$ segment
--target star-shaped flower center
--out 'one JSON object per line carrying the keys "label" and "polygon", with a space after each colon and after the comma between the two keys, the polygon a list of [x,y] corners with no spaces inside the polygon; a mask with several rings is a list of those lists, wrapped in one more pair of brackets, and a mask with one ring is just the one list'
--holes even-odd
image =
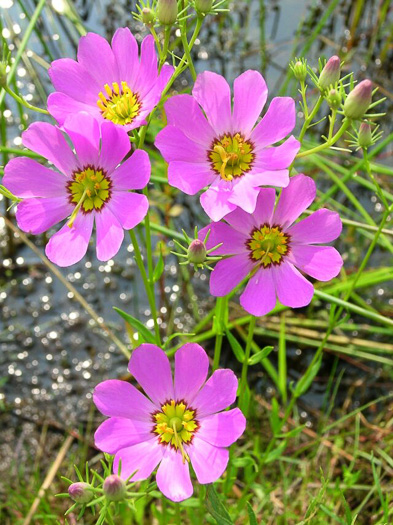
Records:
{"label": "star-shaped flower center", "polygon": [[82,210],[83,212],[88,213],[94,210],[100,210],[109,199],[110,198],[112,182],[103,169],[97,169],[92,166],[87,166],[80,171],[74,172],[72,180],[67,185],[68,191],[70,195],[70,202],[75,203],[77,208]]}
{"label": "star-shaped flower center", "polygon": [[239,132],[235,134],[226,134],[221,138],[214,141],[208,155],[210,161],[214,170],[223,180],[230,181],[237,177],[241,177],[252,168],[252,163],[254,159],[253,148],[253,144],[249,141],[245,140]]}
{"label": "star-shaped flower center", "polygon": [[131,91],[127,83],[123,81],[120,87],[117,82],[113,82],[110,87],[107,83],[104,87],[105,93],[100,92],[97,104],[101,111],[103,117],[117,124],[123,125],[130,124],[139,114],[141,107],[141,103],[137,94]]}
{"label": "star-shaped flower center", "polygon": [[182,401],[178,402],[171,400],[163,405],[160,412],[154,413],[153,418],[155,424],[153,432],[159,435],[159,440],[161,444],[169,444],[182,453],[183,462],[190,459],[184,449],[183,444],[189,444],[199,425],[195,418],[195,410],[188,408],[186,404]]}
{"label": "star-shaped flower center", "polygon": [[246,243],[247,246],[250,252],[250,258],[266,268],[273,264],[277,265],[282,263],[283,257],[289,252],[289,247],[290,235],[284,234],[280,226],[271,226],[264,224],[259,228],[255,228],[251,233],[251,237]]}

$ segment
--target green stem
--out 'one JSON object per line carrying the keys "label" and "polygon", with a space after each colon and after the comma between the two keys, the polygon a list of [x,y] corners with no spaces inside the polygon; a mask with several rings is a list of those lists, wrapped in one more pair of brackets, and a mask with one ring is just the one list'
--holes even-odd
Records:
{"label": "green stem", "polygon": [[160,59],[160,65],[159,70],[161,70],[162,66],[163,66],[168,54],[170,35],[171,27],[166,27],[165,30],[164,43],[162,53]]}
{"label": "green stem", "polygon": [[150,306],[154,323],[154,326],[157,343],[161,347],[161,341],[158,322],[157,321],[157,312],[155,302],[154,290],[152,290],[144,265],[141,253],[137,239],[135,234],[133,230],[129,230],[130,237],[134,248],[136,262],[140,271]]}
{"label": "green stem", "polygon": [[216,301],[215,314],[215,330],[216,334],[215,343],[213,365],[213,371],[217,369],[219,365],[220,360],[223,337],[225,326],[225,318],[227,311],[228,306],[228,302],[227,297],[217,297]]}
{"label": "green stem", "polygon": [[[311,112],[305,120],[298,138],[298,139],[301,143],[307,130],[321,106],[323,100],[322,96],[319,96],[315,105]],[[304,100],[305,100],[303,97],[303,104],[305,103]]]}
{"label": "green stem", "polygon": [[345,132],[349,126],[352,120],[345,118],[340,128],[337,132],[331,139],[326,141],[325,143],[313,148],[309,150],[303,151],[298,154],[296,158],[300,158],[316,153],[325,149],[329,148],[335,144]]}
{"label": "green stem", "polygon": [[246,391],[247,383],[247,375],[252,344],[253,340],[255,326],[256,322],[256,317],[251,315],[249,326],[246,345],[245,354],[242,366],[241,381],[240,388],[239,405],[242,410],[247,412],[247,407],[244,406],[245,401],[244,399]]}
{"label": "green stem", "polygon": [[188,42],[187,37],[187,21],[185,20],[183,26],[181,30],[181,38],[183,45],[183,46],[187,60],[187,63],[192,77],[194,82],[195,82],[197,76],[194,65],[192,59]]}
{"label": "green stem", "polygon": [[371,169],[366,148],[363,149],[363,154],[365,166],[367,173],[369,176],[375,187],[376,191],[377,194],[383,203],[385,208],[385,210],[389,208],[389,205],[386,198],[383,193],[381,188],[373,174],[371,170]]}

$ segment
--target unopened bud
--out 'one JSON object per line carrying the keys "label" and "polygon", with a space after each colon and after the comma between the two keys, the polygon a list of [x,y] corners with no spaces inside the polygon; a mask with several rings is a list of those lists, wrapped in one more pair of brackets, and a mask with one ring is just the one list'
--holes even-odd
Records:
{"label": "unopened bud", "polygon": [[318,84],[321,90],[327,89],[330,86],[335,84],[339,81],[340,77],[340,60],[338,56],[332,56],[327,62],[322,71],[319,77]]}
{"label": "unopened bud", "polygon": [[195,0],[195,6],[197,11],[203,14],[205,14],[209,13],[212,7],[212,0]]}
{"label": "unopened bud", "polygon": [[70,485],[68,489],[69,496],[77,503],[84,504],[89,503],[93,499],[94,495],[91,487],[88,483],[82,482],[77,482]]}
{"label": "unopened bud", "polygon": [[362,122],[359,129],[358,138],[358,145],[362,148],[367,148],[373,144],[371,125],[367,122]]}
{"label": "unopened bud", "polygon": [[153,24],[155,20],[155,16],[154,12],[150,9],[146,7],[142,9],[142,20],[144,24],[148,26]]}
{"label": "unopened bud", "polygon": [[369,80],[364,80],[357,85],[349,94],[346,99],[344,105],[344,113],[347,118],[354,119],[361,119],[369,107],[371,103],[372,99],[372,82]]}
{"label": "unopened bud", "polygon": [[194,239],[191,243],[188,249],[187,253],[189,262],[195,264],[199,264],[203,263],[206,259],[206,246],[202,241],[198,239]]}
{"label": "unopened bud", "polygon": [[308,72],[307,71],[307,66],[305,61],[303,60],[299,60],[296,62],[291,64],[290,66],[294,75],[297,80],[303,82],[306,80]]}
{"label": "unopened bud", "polygon": [[157,12],[157,16],[159,21],[162,25],[172,25],[176,22],[177,18],[178,11],[177,2],[176,0],[158,0]]}
{"label": "unopened bud", "polygon": [[331,109],[337,109],[339,108],[341,104],[342,98],[340,91],[336,89],[331,89],[327,95],[326,100],[328,104]]}
{"label": "unopened bud", "polygon": [[113,501],[119,501],[123,500],[126,493],[126,485],[124,481],[117,475],[113,474],[113,475],[108,476],[105,480],[103,484],[103,490],[105,495],[108,500]]}

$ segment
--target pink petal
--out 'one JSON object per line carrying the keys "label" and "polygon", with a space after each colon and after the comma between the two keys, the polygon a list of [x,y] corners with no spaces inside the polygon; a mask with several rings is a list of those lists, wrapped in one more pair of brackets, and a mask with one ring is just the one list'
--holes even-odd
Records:
{"label": "pink petal", "polygon": [[1,183],[15,195],[20,198],[44,197],[45,198],[65,196],[67,179],[59,173],[53,170],[47,168],[30,158],[24,157],[17,157],[10,160],[6,165],[4,171],[4,176]]}
{"label": "pink petal", "polygon": [[276,307],[276,293],[272,270],[269,268],[260,268],[250,280],[240,298],[240,305],[248,312],[257,317],[265,315]]}
{"label": "pink petal", "polygon": [[206,71],[198,75],[192,93],[197,102],[201,105],[211,125],[218,136],[225,133],[232,133],[231,103],[231,95],[230,88],[225,78],[215,73]]}
{"label": "pink petal", "polygon": [[16,217],[19,227],[24,231],[36,235],[45,232],[53,226],[67,217],[73,211],[73,206],[68,201],[65,195],[61,197],[47,198],[27,198],[17,205]]}
{"label": "pink petal", "polygon": [[63,127],[73,142],[80,168],[90,165],[96,166],[99,158],[100,138],[100,128],[96,119],[88,113],[84,112],[80,112],[69,116],[65,120]]}
{"label": "pink petal", "polygon": [[199,345],[194,343],[187,343],[178,350],[175,355],[175,371],[174,378],[175,396],[176,400],[184,400],[188,405],[192,404],[194,398],[206,380],[209,366],[209,360],[207,355],[203,348]]}
{"label": "pink petal", "polygon": [[203,484],[212,483],[222,476],[227,466],[229,458],[229,451],[224,448],[219,448],[208,443],[201,439],[196,435],[193,440],[192,446],[187,449],[191,460],[192,465],[199,483]]}
{"label": "pink petal", "polygon": [[156,479],[159,490],[169,499],[175,502],[180,502],[192,496],[193,488],[190,477],[188,461],[183,463],[181,453],[174,450],[168,446],[165,451],[165,454],[157,471]]}
{"label": "pink petal", "polygon": [[225,296],[237,286],[242,280],[246,278],[255,265],[249,257],[247,253],[244,253],[218,261],[210,277],[210,293],[215,296]]}
{"label": "pink petal", "polygon": [[134,153],[117,168],[113,172],[111,175],[114,185],[114,190],[116,191],[120,190],[141,189],[145,187],[150,179],[151,167],[149,157],[146,151],[136,149]]}
{"label": "pink petal", "polygon": [[172,161],[179,161],[197,163],[206,163],[208,159],[206,149],[200,145],[186,137],[182,131],[176,127],[169,125],[156,135],[155,145],[159,149],[165,160],[169,163]]}
{"label": "pink petal", "polygon": [[132,85],[138,73],[139,68],[138,51],[138,45],[136,40],[129,29],[126,27],[117,29],[112,39],[112,48],[117,64],[119,72],[119,79],[126,82],[130,85]]}
{"label": "pink petal", "polygon": [[154,426],[152,422],[145,422],[122,418],[109,418],[100,425],[96,431],[94,436],[95,446],[106,453],[111,454],[116,454],[119,450],[132,445],[146,441],[151,440],[153,435],[152,432]]}
{"label": "pink petal", "polygon": [[102,86],[96,82],[92,75],[78,62],[69,58],[62,58],[52,62],[48,72],[51,81],[57,91],[67,95],[76,101],[90,105],[95,104],[98,99],[98,93],[102,90]]}
{"label": "pink petal", "polygon": [[251,178],[246,175],[240,179],[237,183],[233,184],[233,190],[231,194],[228,199],[229,202],[238,206],[250,214],[254,212],[256,205],[259,189],[252,184]]}
{"label": "pink petal", "polygon": [[174,399],[174,391],[170,364],[168,358],[163,350],[152,344],[143,344],[136,348],[133,352],[130,360],[129,367],[130,372],[136,379],[153,402],[160,408],[166,402]]}
{"label": "pink petal", "polygon": [[[242,233],[247,238],[243,239],[246,241],[249,236],[254,228],[260,224],[258,220],[257,222],[254,217],[256,212],[256,209],[253,214],[250,214],[238,207],[232,212],[225,216],[225,221],[235,230]],[[260,191],[259,198],[260,198],[261,193]],[[274,200],[273,205],[274,207]]]}
{"label": "pink petal", "polygon": [[238,384],[238,380],[232,370],[226,369],[220,369],[215,371],[199,392],[193,402],[193,406],[197,411],[197,418],[201,419],[207,416],[223,410],[235,402]]}
{"label": "pink petal", "polygon": [[206,191],[201,195],[200,200],[201,205],[204,210],[211,220],[216,221],[220,220],[229,213],[236,209],[236,205],[228,201],[233,191],[222,191],[220,187],[213,185]]}
{"label": "pink petal", "polygon": [[208,122],[202,111],[194,98],[186,94],[174,96],[168,99],[164,105],[167,118],[168,125],[172,125],[178,128],[192,141],[199,143],[207,149],[209,149],[215,137],[215,132]]}
{"label": "pink petal", "polygon": [[84,215],[81,211],[77,216],[71,228],[66,224],[55,234],[50,238],[45,251],[48,259],[59,266],[64,267],[74,264],[82,259],[86,253],[91,235],[94,221],[94,213]]}
{"label": "pink petal", "polygon": [[274,189],[268,189],[262,189],[259,193],[255,210],[253,214],[254,221],[258,228],[265,224],[272,225],[272,219],[275,202],[276,193]]}
{"label": "pink petal", "polygon": [[133,420],[142,421],[150,424],[152,415],[156,411],[156,407],[140,392],[132,385],[126,381],[116,380],[107,380],[98,384],[95,388],[93,395],[93,400],[98,410],[105,416],[123,418],[129,418]]}
{"label": "pink petal", "polygon": [[169,163],[168,172],[168,183],[172,186],[177,188],[189,195],[193,195],[213,182],[216,177],[208,164],[183,162],[184,161],[173,161]]}
{"label": "pink petal", "polygon": [[231,410],[212,415],[199,420],[200,426],[197,432],[198,438],[209,443],[217,447],[228,447],[238,439],[244,432],[246,425],[246,419],[239,408],[236,408]]}
{"label": "pink petal", "polygon": [[[229,255],[240,254],[248,251],[246,245],[247,237],[242,233],[233,228],[229,225],[222,222],[215,223],[212,223],[199,231],[199,238],[203,241],[209,229],[210,230],[210,234],[206,245],[209,250],[222,242],[222,245],[211,253],[211,255]],[[232,212],[231,215],[236,212]]]}
{"label": "pink petal", "polygon": [[161,98],[164,89],[168,83],[173,73],[174,69],[173,67],[168,65],[164,65],[161,70],[160,74],[155,78],[154,82],[149,89],[149,91],[143,90],[142,104],[139,115],[135,119],[132,123],[134,128],[141,125],[140,123],[136,127],[136,123],[139,122],[139,119],[145,119],[156,105],[158,104]]}
{"label": "pink petal", "polygon": [[254,187],[259,186],[267,186],[284,187],[288,186],[290,180],[289,177],[289,169],[279,170],[268,170],[261,168],[256,167],[249,173],[250,181]]}
{"label": "pink petal", "polygon": [[131,148],[131,145],[126,131],[122,128],[114,124],[110,121],[104,121],[101,125],[101,145],[100,164],[110,175],[129,152]]}
{"label": "pink petal", "polygon": [[301,270],[312,277],[321,281],[329,281],[338,275],[343,264],[342,258],[338,251],[332,247],[328,246],[298,245],[291,245],[291,250],[288,257],[288,260]]}
{"label": "pink petal", "polygon": [[323,243],[335,240],[340,234],[342,230],[342,223],[338,213],[325,209],[320,209],[301,221],[295,224],[288,229],[288,233],[290,234],[292,243],[301,244]]}
{"label": "pink petal", "polygon": [[284,228],[288,228],[314,200],[316,195],[316,187],[315,183],[311,178],[301,174],[291,178],[288,186],[282,190],[279,200],[272,219],[274,223],[280,225]]}
{"label": "pink petal", "polygon": [[103,261],[107,261],[117,254],[124,239],[124,231],[121,225],[109,207],[104,205],[102,209],[95,213],[96,231],[96,252],[98,260]]}
{"label": "pink petal", "polygon": [[154,437],[153,439],[139,443],[119,450],[115,456],[113,466],[113,471],[116,475],[119,470],[119,464],[121,460],[121,479],[127,479],[136,471],[138,472],[130,479],[133,481],[140,481],[149,478],[152,473],[162,459],[166,449],[163,445],[159,444],[157,437]]}
{"label": "pink petal", "polygon": [[104,121],[100,110],[96,104],[89,104],[81,102],[72,98],[68,95],[60,92],[50,93],[47,103],[48,105],[48,110],[52,116],[56,119],[59,125],[63,125],[68,116],[82,111],[87,112],[99,121]]}
{"label": "pink petal", "polygon": [[300,142],[296,140],[292,135],[282,145],[275,147],[269,147],[262,150],[258,151],[256,158],[255,169],[276,170],[281,170],[287,168],[294,160],[300,148]]}
{"label": "pink petal", "polygon": [[59,169],[63,173],[69,176],[77,167],[75,156],[60,130],[51,124],[43,122],[34,122],[26,131],[22,133],[22,141],[24,146],[41,155],[47,159]]}
{"label": "pink petal", "polygon": [[[91,76],[101,88],[101,92],[107,82],[110,86],[114,82],[119,82],[119,75],[117,66],[114,55],[110,46],[106,39],[95,33],[87,33],[87,35],[81,37],[79,41],[77,57],[78,61]],[[98,92],[97,97],[98,100]]]}
{"label": "pink petal", "polygon": [[278,298],[283,305],[296,308],[308,305],[311,301],[314,293],[314,289],[312,284],[300,274],[300,273],[289,261],[284,261],[281,265],[272,267]]}
{"label": "pink petal", "polygon": [[289,97],[275,97],[272,101],[265,115],[253,131],[251,136],[251,140],[255,146],[256,150],[262,149],[283,139],[292,131],[295,126],[296,118],[296,114],[295,101]]}
{"label": "pink petal", "polygon": [[129,230],[133,228],[145,218],[149,207],[149,202],[146,196],[141,194],[126,192],[113,192],[110,200],[108,203],[108,207],[123,228]]}
{"label": "pink petal", "polygon": [[139,72],[134,85],[135,90],[143,99],[153,86],[156,81],[158,76],[157,57],[157,52],[156,54],[154,39],[152,35],[148,35],[143,40],[141,46],[141,52]]}
{"label": "pink petal", "polygon": [[265,81],[260,73],[252,70],[248,70],[235,79],[234,84],[233,122],[233,133],[239,132],[247,138],[256,122],[266,102],[268,90]]}

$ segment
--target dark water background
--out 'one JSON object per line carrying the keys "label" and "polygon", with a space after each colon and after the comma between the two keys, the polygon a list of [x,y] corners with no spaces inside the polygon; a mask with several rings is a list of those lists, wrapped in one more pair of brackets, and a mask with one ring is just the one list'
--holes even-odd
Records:
{"label": "dark water background", "polygon": [[[27,457],[37,444],[43,424],[49,424],[54,433],[46,446],[55,448],[63,434],[61,429],[85,425],[91,407],[91,393],[95,385],[103,379],[120,377],[126,373],[126,359],[73,297],[30,249],[17,239],[10,245],[3,219],[0,216],[0,246],[3,256],[0,272],[0,406],[4,407],[0,432],[0,473],[8,470],[15,457]],[[229,4],[230,14],[225,17],[209,17],[194,50],[197,72],[209,69],[223,74],[230,81],[247,68],[259,69],[264,73],[272,96],[278,94],[283,85],[299,24],[303,24],[296,44],[299,51],[327,9],[328,3],[290,0],[265,2],[253,0]],[[81,263],[61,271],[113,330],[125,343],[129,341],[122,322],[111,306],[118,306],[151,326],[150,314],[130,245],[125,241],[121,250],[114,260],[102,263],[96,260],[93,246]],[[379,58],[383,42],[373,36],[377,2],[366,2],[355,38],[350,39],[352,1],[340,2],[308,53],[309,62],[317,66],[317,56],[329,56],[340,51],[348,53],[348,70],[354,70],[358,79],[370,77],[388,93],[392,93],[392,51],[383,64]],[[147,33],[142,24],[135,22],[130,14],[134,7],[132,2],[83,0],[75,5],[87,28],[110,38],[117,27],[129,25],[140,40]],[[165,281],[161,286],[160,315],[164,331],[170,311],[175,331],[192,331],[194,320],[192,307],[178,279],[179,267],[170,255],[165,268]],[[17,81],[21,92],[32,96],[35,103],[43,106],[50,87],[43,65],[50,60],[37,34],[33,34],[28,45],[27,59],[18,66]],[[55,11],[46,10],[38,26],[42,38],[54,59],[66,56],[75,57],[78,34],[66,18]],[[392,390],[391,377],[375,364],[367,362],[360,368],[343,362],[346,369],[339,405],[345,397],[347,390],[359,376],[365,380],[353,401],[355,405]],[[8,43],[20,41],[27,23],[21,6],[31,14],[34,7],[33,1],[0,0],[3,35]],[[302,420],[313,426],[313,410],[320,407],[334,358],[327,355],[317,381],[303,401]],[[206,221],[195,199],[179,195],[176,202],[184,207],[176,222],[177,227],[184,227],[190,232],[195,224],[204,225]],[[386,315],[393,310],[393,294],[389,284],[368,289],[362,296]],[[294,346],[288,348],[288,371],[290,379],[297,379],[313,354],[313,349]],[[8,123],[6,144],[11,147],[20,147],[21,119],[9,99],[4,114]],[[198,272],[193,279],[200,315],[206,313],[213,304],[208,294],[208,274]],[[256,371],[252,380],[264,396],[271,397],[276,392],[262,371]],[[361,196],[362,203],[378,223],[381,207],[371,193],[365,191]],[[387,265],[392,262],[386,252],[377,251],[370,265]],[[347,260],[351,262],[351,251],[344,238],[341,247]],[[45,243],[44,237],[34,237],[33,242],[43,251]],[[391,166],[392,145],[381,159]],[[224,350],[223,361],[236,368],[237,364]],[[187,87],[190,79],[183,77],[176,87],[180,90]],[[285,92],[296,94],[294,83]],[[391,97],[384,107],[391,112]],[[391,119],[385,118],[385,128],[389,129]],[[381,334],[380,342],[392,342]],[[270,339],[262,339],[259,344],[272,343]],[[52,5],[61,7],[61,2],[55,0]],[[35,81],[37,74],[41,83]]]}

